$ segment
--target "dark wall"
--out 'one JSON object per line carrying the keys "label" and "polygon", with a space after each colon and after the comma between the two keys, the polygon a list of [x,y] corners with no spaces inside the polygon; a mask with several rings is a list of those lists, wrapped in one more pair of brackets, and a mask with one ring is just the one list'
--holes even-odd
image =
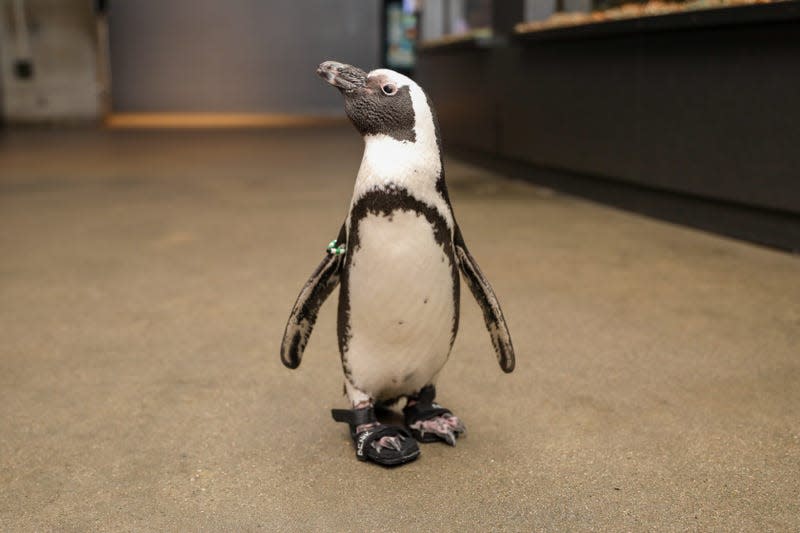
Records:
{"label": "dark wall", "polygon": [[[501,88],[502,155],[669,190],[800,213],[800,24],[776,24],[762,27],[712,28],[702,30],[633,34],[594,40],[523,44],[513,50],[516,65]],[[524,87],[524,97],[517,96]]]}
{"label": "dark wall", "polygon": [[322,90],[314,72],[317,65],[328,58],[358,65],[368,70],[379,66],[379,2],[375,0],[306,0],[299,2],[288,0],[231,0],[223,2],[216,0],[118,0],[111,3],[110,27],[113,109],[118,112],[155,111],[265,112],[309,114],[341,112],[341,101],[334,91]]}
{"label": "dark wall", "polygon": [[492,151],[496,149],[497,133],[496,129],[498,104],[494,95],[496,88],[491,78],[494,57],[490,50],[476,49],[466,53],[460,52],[424,56],[423,60],[418,62],[415,77],[431,97],[447,143],[458,146],[470,146],[485,151]]}

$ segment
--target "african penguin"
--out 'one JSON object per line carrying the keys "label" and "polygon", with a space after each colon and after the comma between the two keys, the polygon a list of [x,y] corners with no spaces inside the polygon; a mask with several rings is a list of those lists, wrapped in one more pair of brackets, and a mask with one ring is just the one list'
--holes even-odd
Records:
{"label": "african penguin", "polygon": [[[339,283],[338,338],[347,394],[353,410],[334,410],[334,419],[349,423],[359,458],[383,464],[398,464],[414,458],[420,453],[410,435],[423,442],[441,439],[455,445],[455,438],[465,431],[462,422],[449,411],[434,402],[436,378],[447,360],[459,327],[459,269],[482,310],[502,371],[512,372],[515,362],[512,344],[497,298],[467,248],[455,219],[445,183],[439,132],[432,104],[420,86],[404,75],[384,68],[367,72],[349,65],[327,60],[318,67],[318,74],[343,94],[346,114],[364,139],[365,148],[346,220],[323,260],[303,288],[290,315],[281,348],[281,358],[286,367],[298,367],[321,305]],[[407,430],[377,423],[372,409],[375,404],[388,403],[406,397],[405,417]]]}

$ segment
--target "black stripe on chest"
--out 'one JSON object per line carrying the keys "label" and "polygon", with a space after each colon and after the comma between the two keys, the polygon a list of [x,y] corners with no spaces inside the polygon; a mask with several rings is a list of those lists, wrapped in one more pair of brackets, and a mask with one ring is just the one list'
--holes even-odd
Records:
{"label": "black stripe on chest", "polygon": [[451,345],[458,327],[459,305],[459,283],[457,262],[455,257],[451,230],[442,214],[433,207],[412,196],[404,188],[393,187],[384,189],[376,189],[365,194],[357,201],[351,210],[347,243],[348,250],[341,275],[341,285],[338,314],[338,336],[340,352],[343,356],[345,374],[349,380],[350,372],[345,356],[351,335],[350,327],[349,271],[354,254],[360,247],[359,222],[371,214],[390,218],[394,211],[412,212],[423,215],[432,228],[435,242],[442,247],[450,265],[453,281],[453,298],[455,309]]}
{"label": "black stripe on chest", "polygon": [[[355,251],[360,245],[359,222],[370,214],[388,217],[395,211],[414,212],[424,216],[428,222],[432,226],[436,243],[445,248],[452,248],[452,235],[445,219],[435,208],[410,195],[404,188],[396,187],[391,187],[384,189],[375,189],[364,194],[353,207],[350,214],[350,224],[348,230],[348,250]],[[348,254],[348,264],[352,254]]]}

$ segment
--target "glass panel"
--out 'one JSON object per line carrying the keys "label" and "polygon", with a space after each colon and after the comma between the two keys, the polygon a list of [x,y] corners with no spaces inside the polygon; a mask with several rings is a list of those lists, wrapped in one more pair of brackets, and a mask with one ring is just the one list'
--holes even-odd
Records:
{"label": "glass panel", "polygon": [[492,0],[424,0],[422,4],[421,23],[421,38],[422,42],[457,40],[476,37],[481,38],[491,36],[492,9]]}
{"label": "glass panel", "polygon": [[390,68],[402,71],[410,71],[414,65],[414,48],[417,36],[417,22],[416,3],[408,0],[403,1],[386,2],[386,52],[385,63]]}

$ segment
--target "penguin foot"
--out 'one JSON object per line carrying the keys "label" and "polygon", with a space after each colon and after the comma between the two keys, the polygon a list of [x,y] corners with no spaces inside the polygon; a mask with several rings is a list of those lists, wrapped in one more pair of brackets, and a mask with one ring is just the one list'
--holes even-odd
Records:
{"label": "penguin foot", "polygon": [[332,410],[334,421],[347,423],[350,427],[350,432],[356,451],[356,457],[362,461],[371,461],[384,466],[396,466],[412,461],[418,457],[420,453],[419,447],[410,433],[402,427],[390,426],[379,423],[375,416],[374,409],[371,405],[363,408],[349,410],[339,409]]}
{"label": "penguin foot", "polygon": [[[399,433],[396,435],[389,435],[373,440],[370,444],[373,448],[373,449],[379,453],[384,449],[391,450],[402,451],[403,443],[407,438],[407,437]],[[374,423],[361,425],[356,428],[356,433],[359,434],[368,431],[380,430],[382,425],[378,422]]]}
{"label": "penguin foot", "polygon": [[466,436],[466,428],[462,421],[449,410],[434,402],[435,394],[435,389],[432,384],[422,388],[416,397],[409,398],[409,402],[404,409],[405,422],[415,439],[421,442],[433,442],[441,440],[455,447],[457,437]]}
{"label": "penguin foot", "polygon": [[417,421],[409,426],[413,435],[422,442],[432,442],[436,440],[443,440],[451,446],[455,446],[457,437],[466,436],[466,427],[460,419],[450,413],[428,419]]}

